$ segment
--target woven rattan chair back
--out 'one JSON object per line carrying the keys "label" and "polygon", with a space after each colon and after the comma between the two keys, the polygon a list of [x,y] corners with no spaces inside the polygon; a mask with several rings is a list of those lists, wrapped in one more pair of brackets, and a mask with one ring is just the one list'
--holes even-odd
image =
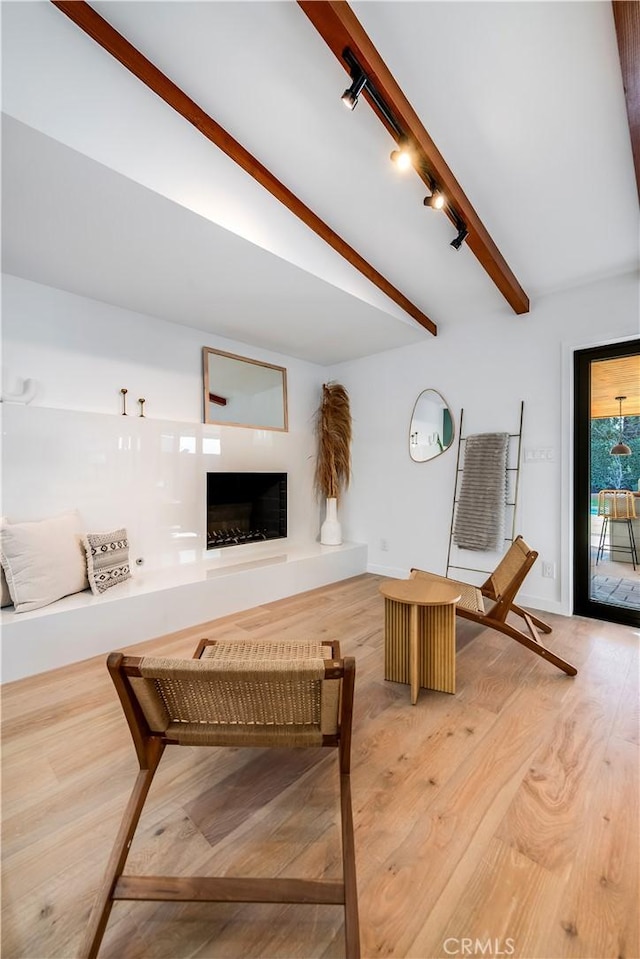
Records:
{"label": "woven rattan chair back", "polygon": [[301,746],[319,746],[323,744],[323,735],[335,735],[338,727],[339,682],[325,678],[325,660],[318,658],[268,661],[209,659],[179,661],[146,657],[139,662],[140,677],[131,679],[132,687],[151,730],[184,745]]}
{"label": "woven rattan chair back", "polygon": [[499,600],[510,594],[514,596],[517,592],[529,569],[537,557],[537,553],[529,547],[522,537],[518,535],[496,568],[490,576],[485,586],[490,587],[495,598]]}
{"label": "woven rattan chair back", "polygon": [[[81,956],[97,956],[113,902],[119,899],[148,899],[339,904],[344,907],[346,951],[348,958],[360,956],[354,841],[350,793],[350,752],[355,660],[341,657],[338,643],[218,642],[202,640],[191,660],[111,654],[107,663],[127,720],[139,760],[140,771],[91,917]],[[166,746],[303,747],[336,747],[339,754],[343,881],[269,878],[156,877],[123,875],[126,859],[154,773]]]}
{"label": "woven rattan chair back", "polygon": [[598,516],[607,517],[612,520],[623,520],[636,519],[635,499],[632,492],[627,490],[601,490],[598,494],[597,512]]}

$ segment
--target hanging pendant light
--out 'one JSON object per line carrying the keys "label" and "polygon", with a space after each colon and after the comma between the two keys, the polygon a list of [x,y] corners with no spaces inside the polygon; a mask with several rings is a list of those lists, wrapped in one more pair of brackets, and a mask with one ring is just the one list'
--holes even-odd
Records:
{"label": "hanging pendant light", "polygon": [[610,451],[610,455],[621,455],[626,456],[631,455],[631,448],[623,442],[623,429],[622,406],[622,401],[626,399],[626,396],[618,396],[614,398],[619,401],[620,436],[618,442],[614,445]]}

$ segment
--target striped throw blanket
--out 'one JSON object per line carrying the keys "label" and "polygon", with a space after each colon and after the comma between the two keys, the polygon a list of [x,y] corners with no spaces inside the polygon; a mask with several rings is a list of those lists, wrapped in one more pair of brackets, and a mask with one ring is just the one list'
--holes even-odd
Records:
{"label": "striped throw blanket", "polygon": [[470,550],[487,551],[501,550],[504,543],[504,533],[508,445],[509,433],[486,433],[469,436],[466,441],[463,471],[454,524],[454,542],[461,548]]}

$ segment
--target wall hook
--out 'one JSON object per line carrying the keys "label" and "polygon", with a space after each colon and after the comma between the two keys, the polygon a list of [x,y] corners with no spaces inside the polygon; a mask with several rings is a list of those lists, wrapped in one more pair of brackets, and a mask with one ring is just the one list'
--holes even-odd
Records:
{"label": "wall hook", "polygon": [[140,398],[139,397],[138,402],[140,405],[140,411],[139,415],[140,417],[144,417],[145,416],[144,412],[144,408],[145,398]]}
{"label": "wall hook", "polygon": [[126,410],[126,395],[128,391],[126,388],[123,388],[119,391],[122,395],[122,400],[123,404],[122,415],[127,415]]}
{"label": "wall hook", "polygon": [[36,380],[29,378],[25,379],[17,378],[16,383],[18,389],[14,391],[3,390],[1,396],[2,402],[9,402],[25,404],[29,404],[34,398],[36,394],[38,386]]}

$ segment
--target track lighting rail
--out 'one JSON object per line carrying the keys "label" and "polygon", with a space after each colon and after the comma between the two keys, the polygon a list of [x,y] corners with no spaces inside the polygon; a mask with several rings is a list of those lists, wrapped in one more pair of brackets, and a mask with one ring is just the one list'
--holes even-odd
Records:
{"label": "track lighting rail", "polygon": [[[373,106],[387,125],[392,133],[399,140],[404,136],[401,128],[385,102],[376,89],[370,78],[362,68],[358,61],[348,47],[342,52],[342,58],[349,68],[353,82],[351,90],[356,83],[359,88],[359,92],[363,92]],[[354,109],[358,100],[357,95],[350,109]],[[343,101],[347,92],[343,96]]]}
{"label": "track lighting rail", "polygon": [[370,94],[371,88],[384,105],[386,113],[378,109],[378,115],[397,142],[402,136],[408,139],[417,156],[414,167],[429,189],[434,181],[447,198],[444,211],[459,231],[454,243],[462,243],[465,238],[459,239],[463,223],[467,232],[466,243],[516,313],[521,314],[529,311],[529,299],[456,179],[392,74],[347,2],[343,0],[297,0],[300,7],[342,65],[350,72],[354,67],[345,58],[345,50],[349,52],[367,79],[361,91],[372,106],[376,106]]}
{"label": "track lighting rail", "polygon": [[[350,70],[352,85],[342,94],[342,100],[350,110],[355,110],[360,94],[364,93],[398,141],[399,149],[391,152],[390,159],[402,170],[408,169],[412,165],[416,166],[417,171],[431,191],[431,195],[424,198],[423,205],[436,210],[445,210],[447,203],[445,195],[437,187],[435,180],[429,171],[425,160],[411,145],[409,139],[405,134],[371,81],[349,49],[347,47],[342,55]],[[449,217],[457,224],[458,234],[450,245],[458,251],[468,234],[468,229],[449,203]]]}

